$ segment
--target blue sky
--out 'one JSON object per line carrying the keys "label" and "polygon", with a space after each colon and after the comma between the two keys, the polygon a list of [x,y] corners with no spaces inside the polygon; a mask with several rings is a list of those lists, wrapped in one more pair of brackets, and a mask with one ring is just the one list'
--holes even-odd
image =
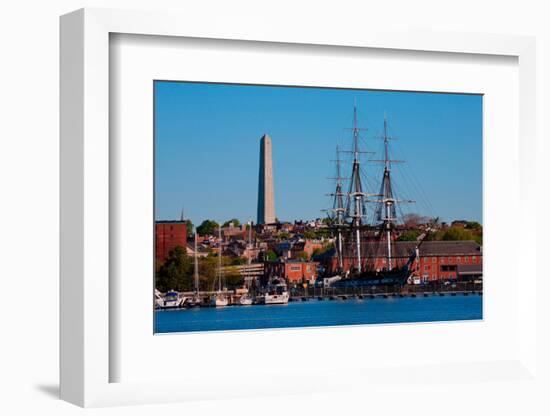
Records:
{"label": "blue sky", "polygon": [[[172,82],[156,81],[155,87],[155,216],[157,220],[178,219],[183,206],[186,214],[196,225],[206,219],[221,221],[236,217],[242,221],[256,220],[260,137],[265,133],[272,137],[276,216],[281,220],[310,219],[325,216],[322,210],[330,207],[330,199],[325,195],[333,190],[333,183],[326,178],[334,176],[335,148],[337,144],[343,149],[351,149],[352,139],[348,128],[352,125],[354,101],[358,104],[358,125],[369,130],[362,132],[361,146],[366,150],[375,151],[376,155],[364,155],[364,170],[366,185],[370,192],[378,191],[382,166],[366,161],[380,158],[384,113],[388,120],[390,134],[398,139],[391,142],[391,156],[407,163],[396,165],[392,171],[397,197],[417,201],[402,206],[402,213],[413,212],[423,215],[440,217],[443,222],[458,219],[482,221],[482,96],[477,95],[260,86]],[[350,170],[349,155],[342,155],[344,173]]]}

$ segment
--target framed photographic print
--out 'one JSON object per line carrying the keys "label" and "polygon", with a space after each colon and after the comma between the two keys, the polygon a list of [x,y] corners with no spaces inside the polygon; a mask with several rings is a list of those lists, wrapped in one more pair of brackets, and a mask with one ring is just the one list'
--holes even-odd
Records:
{"label": "framed photographic print", "polygon": [[536,365],[536,306],[531,289],[538,279],[534,263],[521,261],[521,274],[530,285],[517,287],[520,260],[534,255],[533,227],[502,227],[512,217],[525,226],[528,206],[524,197],[532,185],[524,171],[535,161],[529,145],[534,139],[534,41],[529,38],[472,34],[444,34],[367,31],[328,34],[320,28],[304,33],[297,28],[282,31],[268,25],[236,36],[228,25],[203,26],[188,17],[165,14],[87,9],[61,17],[61,249],[61,397],[82,407],[307,392],[370,391],[385,394],[390,383],[404,396],[434,383],[532,380]]}
{"label": "framed photographic print", "polygon": [[[322,88],[162,81],[154,82],[155,142],[155,247],[156,293],[155,332],[170,332],[301,327],[358,324],[482,319],[483,270],[482,265],[482,95]],[[397,141],[396,131],[406,131],[409,137]],[[347,131],[338,125],[350,125]]]}

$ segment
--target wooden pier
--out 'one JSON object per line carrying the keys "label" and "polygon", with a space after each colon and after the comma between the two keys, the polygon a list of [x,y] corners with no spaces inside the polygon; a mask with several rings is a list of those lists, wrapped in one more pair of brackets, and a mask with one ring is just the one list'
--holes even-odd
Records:
{"label": "wooden pier", "polygon": [[[367,288],[362,287],[348,288],[299,287],[291,288],[289,302],[347,301],[365,301],[381,299],[420,298],[434,297],[483,296],[483,283],[467,282],[460,282],[454,284],[406,285],[402,287],[383,286]],[[197,304],[183,304],[182,308],[197,307],[211,307],[210,298],[219,292],[211,291],[200,292],[201,303]],[[245,307],[248,305],[240,305],[239,300],[243,294],[237,290],[229,290],[223,293],[229,298],[229,306],[240,306]],[[182,292],[180,296],[191,299],[195,296],[194,292]],[[261,304],[259,298],[253,304]]]}
{"label": "wooden pier", "polygon": [[433,297],[437,296],[441,297],[450,296],[482,296],[483,292],[479,290],[475,291],[464,291],[420,292],[401,293],[393,292],[380,292],[375,294],[341,295],[343,294],[334,295],[298,296],[291,296],[289,300],[291,302],[324,301],[335,301],[360,300],[398,298],[418,298]]}

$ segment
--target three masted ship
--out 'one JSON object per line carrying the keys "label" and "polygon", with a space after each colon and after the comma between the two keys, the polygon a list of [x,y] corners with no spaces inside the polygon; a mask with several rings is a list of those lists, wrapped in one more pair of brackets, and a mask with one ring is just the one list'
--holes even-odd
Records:
{"label": "three masted ship", "polygon": [[[351,174],[346,178],[341,176],[341,150],[336,149],[336,165],[335,190],[331,195],[333,203],[329,212],[330,226],[335,238],[335,254],[327,268],[326,281],[332,286],[371,286],[380,285],[401,286],[406,283],[414,271],[413,266],[419,254],[419,248],[430,231],[430,227],[419,237],[413,250],[409,253],[396,255],[394,241],[397,224],[397,205],[405,203],[411,203],[415,201],[398,199],[394,193],[391,174],[393,165],[404,161],[390,159],[388,126],[387,120],[384,116],[383,133],[383,158],[369,161],[383,165],[379,193],[368,193],[363,183],[363,172],[360,155],[367,153],[360,149],[360,129],[357,124],[357,109],[354,105],[352,135],[352,150],[345,152],[352,154]],[[370,211],[371,221],[367,218]]]}

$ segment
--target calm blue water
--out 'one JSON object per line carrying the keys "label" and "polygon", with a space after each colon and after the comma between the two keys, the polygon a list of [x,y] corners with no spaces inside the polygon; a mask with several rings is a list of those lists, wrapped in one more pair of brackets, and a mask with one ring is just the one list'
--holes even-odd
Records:
{"label": "calm blue water", "polygon": [[255,329],[323,326],[392,323],[441,321],[482,319],[482,295],[457,296],[437,296],[410,298],[387,298],[322,301],[315,299],[304,302],[291,302],[286,305],[269,305],[233,306],[222,308],[199,308],[165,311],[155,311],[155,333]]}

